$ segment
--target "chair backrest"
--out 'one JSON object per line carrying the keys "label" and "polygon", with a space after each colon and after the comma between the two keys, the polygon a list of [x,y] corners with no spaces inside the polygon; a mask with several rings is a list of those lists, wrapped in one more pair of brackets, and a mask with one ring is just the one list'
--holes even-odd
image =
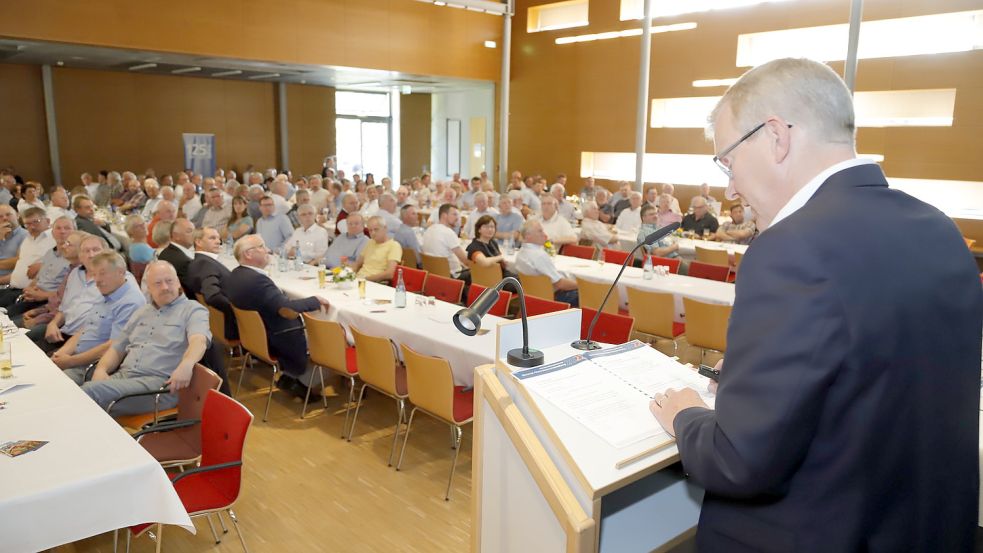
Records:
{"label": "chair backrest", "polygon": [[735,251],[734,256],[734,265],[732,270],[736,273],[738,270],[744,256],[744,253],[739,251]]}
{"label": "chair backrest", "polygon": [[229,342],[225,334],[225,314],[220,310],[206,303],[201,293],[195,295],[198,302],[205,306],[208,311],[209,319],[209,328],[214,339],[226,346],[229,346]]}
{"label": "chair backrest", "polygon": [[716,350],[722,352],[726,351],[726,339],[728,322],[731,312],[731,306],[706,303],[684,297],[683,301],[686,318],[686,337],[689,344],[698,347]]}
{"label": "chair backrest", "polygon": [[601,250],[603,262],[621,264],[628,258],[628,252],[605,248]]}
{"label": "chair backrest", "polygon": [[[512,297],[512,293],[508,291],[499,291],[499,298],[487,313],[502,317],[507,316],[508,307]],[[471,305],[476,300],[479,295],[487,289],[486,287],[478,284],[472,283],[467,294],[467,305]]]}
{"label": "chair backrest", "polygon": [[404,362],[406,367],[407,385],[410,402],[428,412],[448,422],[454,422],[453,409],[453,396],[455,392],[452,371],[448,362],[442,358],[423,355],[416,352],[405,345],[401,345]]}
{"label": "chair backrest", "polygon": [[261,317],[257,311],[239,309],[233,305],[233,310],[239,331],[240,341],[242,347],[254,357],[264,362],[271,364],[275,362],[269,351],[269,347],[266,329]]}
{"label": "chair backrest", "polygon": [[402,265],[408,267],[417,268],[418,264],[416,251],[410,248],[403,248],[402,255]]}
{"label": "chair backrest", "polygon": [[699,246],[695,246],[695,257],[697,261],[710,264],[729,266],[729,254],[727,250],[706,248]]}
{"label": "chair backrest", "polygon": [[[576,277],[579,300],[579,306],[597,310],[610,287],[609,284],[595,282]],[[613,294],[613,297],[609,298],[605,305],[603,311],[607,313],[618,313],[619,296]]]}
{"label": "chair backrest", "polygon": [[494,263],[487,266],[482,266],[477,263],[473,263],[470,268],[471,280],[473,284],[478,284],[484,287],[494,287],[502,280],[503,276],[501,265],[498,263]]}
{"label": "chair backrest", "polygon": [[527,296],[535,296],[542,299],[552,300],[554,297],[554,290],[553,285],[548,276],[542,275],[531,275],[520,273],[519,278],[521,284],[524,292]]}
{"label": "chair backrest", "polygon": [[368,335],[361,332],[354,326],[349,326],[354,339],[357,363],[360,377],[367,384],[384,391],[394,396],[398,395],[396,381],[396,371],[397,361],[392,342],[387,338]]}
{"label": "chair backrest", "polygon": [[690,262],[688,275],[693,277],[726,282],[729,271],[729,266],[725,265],[718,265],[705,263],[697,261]]}
{"label": "chair backrest", "polygon": [[134,262],[130,261],[130,272],[134,277],[138,285],[142,285],[142,277],[147,267],[148,263],[144,263]]}
{"label": "chair backrest", "polygon": [[402,269],[403,273],[404,284],[408,292],[419,293],[423,291],[424,285],[427,275],[427,271],[409,267],[404,265],[397,266],[397,273],[400,268]]}
{"label": "chair backrest", "polygon": [[675,300],[673,294],[648,291],[630,287],[626,287],[630,314],[635,320],[638,332],[670,339],[674,337],[673,324],[675,313]]}
{"label": "chair backrest", "polygon": [[428,273],[449,278],[451,277],[450,270],[449,260],[444,257],[433,256],[421,253],[422,263],[423,269],[427,271]]}
{"label": "chair backrest", "polygon": [[[243,452],[245,439],[253,420],[253,415],[239,402],[214,390],[208,390],[201,417],[201,467],[243,460]],[[232,502],[238,497],[241,484],[241,467],[213,471],[208,477],[209,483],[217,489],[223,497]]]}
{"label": "chair backrest", "polygon": [[668,258],[652,255],[651,259],[654,266],[665,266],[669,267],[669,272],[677,275],[681,263],[681,259],[677,258]]}
{"label": "chair backrest", "polygon": [[462,296],[464,282],[461,280],[445,277],[429,273],[424,284],[423,294],[427,296],[432,296],[442,301],[454,304],[460,303]]}
{"label": "chair backrest", "polygon": [[527,294],[525,297],[527,316],[531,316],[560,311],[562,311],[570,308],[570,304],[565,302],[560,302],[541,298]]}
{"label": "chair backrest", "polygon": [[345,331],[340,323],[315,317],[308,313],[303,313],[310,358],[315,364],[328,368],[343,374],[347,373],[347,363],[346,350],[348,346]]}
{"label": "chair backrest", "polygon": [[[193,368],[192,377],[188,386],[178,392],[177,413],[177,420],[188,420],[201,419],[206,399],[210,390],[218,391],[221,386],[223,379],[217,374],[198,362]],[[188,432],[185,437],[190,446],[197,451],[201,451],[201,432]]]}
{"label": "chair backrest", "polygon": [[[634,325],[634,319],[629,316],[612,313],[601,312],[600,316],[591,339],[595,341],[612,344],[621,344],[629,341]],[[582,308],[581,339],[585,339],[591,322],[597,311],[589,308]]]}
{"label": "chair backrest", "polygon": [[584,259],[593,260],[596,251],[593,246],[585,246],[573,244],[566,244],[561,249],[560,255],[575,257]]}

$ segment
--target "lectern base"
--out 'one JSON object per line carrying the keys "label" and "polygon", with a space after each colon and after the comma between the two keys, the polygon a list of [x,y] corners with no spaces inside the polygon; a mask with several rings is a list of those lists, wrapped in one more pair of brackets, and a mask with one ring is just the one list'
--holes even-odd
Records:
{"label": "lectern base", "polygon": [[570,346],[576,349],[585,351],[601,349],[602,346],[596,341],[588,340],[578,340],[571,343]]}
{"label": "lectern base", "polygon": [[507,356],[507,362],[511,365],[523,368],[529,368],[539,366],[544,364],[544,355],[540,350],[530,349],[525,353],[521,347],[508,351]]}

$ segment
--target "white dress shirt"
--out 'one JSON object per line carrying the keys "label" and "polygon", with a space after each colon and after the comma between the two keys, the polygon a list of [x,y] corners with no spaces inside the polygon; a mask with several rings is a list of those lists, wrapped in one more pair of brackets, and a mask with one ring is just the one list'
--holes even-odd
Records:
{"label": "white dress shirt", "polygon": [[29,234],[24,239],[20,247],[17,261],[11,275],[10,282],[10,286],[14,288],[25,289],[30,283],[30,279],[27,275],[29,266],[40,260],[45,254],[56,246],[55,241],[51,235],[50,230],[46,230],[35,238]]}
{"label": "white dress shirt", "polygon": [[452,276],[456,276],[460,274],[462,267],[461,262],[453,251],[456,248],[461,248],[461,243],[454,231],[444,224],[436,223],[427,228],[423,235],[423,242],[421,248],[422,253],[428,255],[447,258],[449,263],[450,272]]}
{"label": "white dress shirt", "polygon": [[305,263],[323,256],[327,250],[329,241],[327,230],[317,224],[313,224],[305,230],[302,226],[295,229],[286,244],[286,248],[294,248],[299,241],[301,258]]}
{"label": "white dress shirt", "polygon": [[291,205],[289,201],[284,197],[274,193],[272,194],[272,198],[274,202],[275,210],[275,215],[281,214],[285,215],[291,210]]}
{"label": "white dress shirt", "polygon": [[75,212],[69,209],[67,210],[58,206],[51,206],[47,208],[47,215],[50,222],[54,222],[61,217],[66,216],[74,220],[76,216]]}
{"label": "white dress shirt", "polygon": [[467,220],[463,230],[464,236],[467,238],[475,238],[474,226],[478,219],[483,215],[490,215],[494,217],[500,214],[497,209],[490,207],[484,211],[479,213],[476,209],[471,211],[467,214]]}
{"label": "white dress shirt", "polygon": [[558,212],[550,219],[548,220],[542,218],[542,216],[537,216],[536,219],[541,221],[543,229],[550,240],[554,242],[560,241],[567,242],[576,242],[578,237],[567,219]]}
{"label": "white dress shirt", "polygon": [[549,277],[551,282],[554,284],[563,277],[556,268],[552,260],[549,255],[541,245],[525,242],[516,255],[515,262],[516,271],[521,274],[532,275],[544,275]]}
{"label": "white dress shirt", "polygon": [[636,209],[626,208],[619,215],[615,225],[618,230],[629,232],[636,235],[641,225],[640,213],[641,207]]}

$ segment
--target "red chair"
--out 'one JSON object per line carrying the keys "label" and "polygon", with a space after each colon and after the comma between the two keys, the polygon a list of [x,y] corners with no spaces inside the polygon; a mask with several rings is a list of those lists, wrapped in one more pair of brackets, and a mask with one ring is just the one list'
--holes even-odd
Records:
{"label": "red chair", "polygon": [[[634,318],[630,316],[611,313],[602,312],[595,327],[591,340],[611,344],[621,344],[629,341],[634,325]],[[598,311],[587,308],[581,308],[582,312],[581,331],[581,339],[586,339],[589,326]]]}
{"label": "red chair", "polygon": [[730,271],[728,266],[705,263],[694,261],[690,265],[688,275],[692,277],[701,278],[718,281],[726,282]]}
{"label": "red chair", "polygon": [[404,265],[397,265],[397,271],[402,268],[404,284],[407,292],[420,293],[423,291],[425,282],[427,275],[427,271],[414,268],[407,267]]}
{"label": "red chair", "polygon": [[654,266],[669,266],[669,272],[673,274],[678,274],[678,270],[682,261],[678,258],[668,258],[652,255],[651,259]]}
{"label": "red chair", "polygon": [[130,271],[133,275],[138,285],[142,284],[142,277],[148,264],[149,263],[139,263],[130,261]]}
{"label": "red chair", "polygon": [[431,273],[427,275],[423,288],[423,295],[432,296],[439,300],[454,304],[460,303],[462,296],[464,281],[455,279],[444,277]]}
{"label": "red chair", "polygon": [[602,258],[604,262],[608,263],[623,264],[628,257],[628,252],[604,248],[602,251]]}
{"label": "red chair", "polygon": [[570,304],[567,303],[543,299],[535,296],[527,295],[525,296],[527,316],[537,315],[565,310],[570,308]]}
{"label": "red chair", "polygon": [[[238,498],[241,487],[244,441],[253,420],[252,414],[237,401],[214,390],[209,390],[202,413],[201,430],[202,452],[200,467],[176,474],[172,479],[175,489],[190,517],[206,516],[216,542],[221,543],[209,516],[217,513],[220,519],[222,510],[227,512],[235,527],[244,551],[248,551],[236,516],[232,508]],[[127,536],[127,551],[131,535],[138,536],[152,527],[157,526],[157,552],[162,548],[162,525],[158,523],[145,523],[130,527]]]}
{"label": "red chair", "polygon": [[[498,300],[487,313],[502,317],[506,317],[509,304],[512,296],[512,292],[504,291],[500,291],[500,295]],[[481,293],[485,291],[487,287],[472,283],[467,294],[467,305],[471,305]]]}
{"label": "red chair", "polygon": [[561,248],[560,255],[575,257],[589,260],[593,260],[595,253],[595,248],[592,246],[584,246],[572,244],[566,244]]}

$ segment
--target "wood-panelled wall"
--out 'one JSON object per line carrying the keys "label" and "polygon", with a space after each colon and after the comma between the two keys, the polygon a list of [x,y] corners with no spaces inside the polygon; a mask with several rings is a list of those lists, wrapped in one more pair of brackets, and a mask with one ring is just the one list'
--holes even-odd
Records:
{"label": "wood-panelled wall", "polygon": [[484,40],[501,41],[502,21],[501,17],[407,0],[231,0],[144,2],[125,0],[5,0],[0,3],[0,36],[145,50],[290,63],[369,68],[420,74],[498,80],[501,50],[484,48]]}
{"label": "wood-panelled wall", "polygon": [[[632,37],[562,45],[553,43],[556,37],[638,28],[639,21],[619,22],[619,0],[590,2],[590,26],[549,32],[526,33],[527,7],[547,3],[551,0],[517,0],[513,34],[509,160],[510,168],[551,177],[561,172],[571,176],[569,190],[580,188],[579,167],[581,151],[633,152],[640,38]],[[954,126],[929,128],[862,128],[858,133],[858,151],[885,155],[883,167],[889,176],[983,181],[983,107],[983,51],[859,61],[857,90],[894,90],[920,88],[957,88]],[[649,100],[656,98],[721,95],[724,88],[693,88],[692,80],[739,77],[745,69],[735,67],[738,34],[849,22],[849,0],[801,0],[789,3],[777,3],[655,20],[656,25],[692,21],[697,22],[698,29],[653,35]],[[980,0],[867,0],[864,5],[865,21],[977,9]],[[647,152],[712,154],[712,149],[700,129],[648,129]],[[831,66],[842,74],[842,62]],[[681,196],[690,193],[684,186]]]}
{"label": "wood-panelled wall", "polygon": [[336,150],[335,113],[335,88],[287,84],[287,94],[288,122],[287,129],[289,149],[289,167],[295,175],[319,173],[325,156],[334,154]]}
{"label": "wood-panelled wall", "polygon": [[401,173],[404,181],[411,176],[420,175],[425,165],[430,172],[431,146],[431,127],[432,99],[430,94],[421,94],[416,93],[401,96],[400,115],[400,123]]}
{"label": "wood-panelled wall", "polygon": [[32,179],[47,183],[52,179],[48,146],[42,85],[41,68],[36,66],[0,64],[0,167],[13,166],[16,171],[26,179]]}

